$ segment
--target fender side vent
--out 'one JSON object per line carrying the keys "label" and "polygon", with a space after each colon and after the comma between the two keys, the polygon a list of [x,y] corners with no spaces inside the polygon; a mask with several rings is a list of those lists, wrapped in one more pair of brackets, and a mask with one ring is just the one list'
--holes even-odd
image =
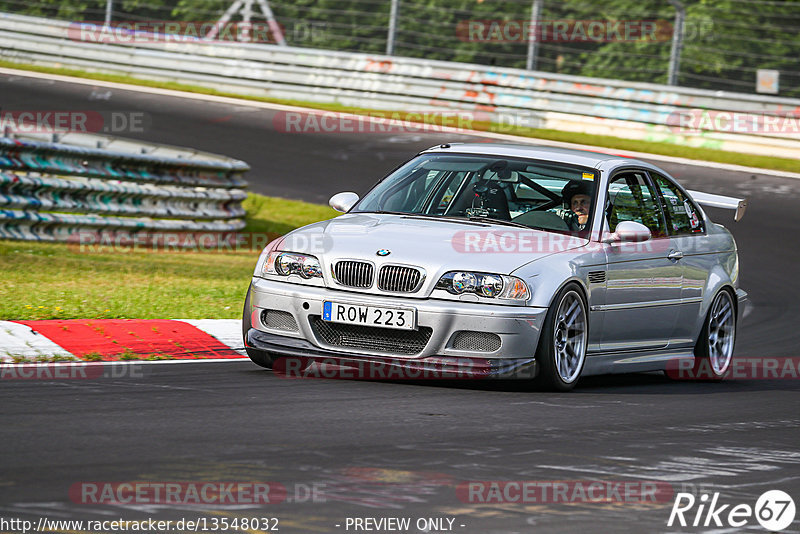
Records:
{"label": "fender side vent", "polygon": [[606,271],[593,271],[588,273],[588,279],[590,283],[605,283],[606,279]]}

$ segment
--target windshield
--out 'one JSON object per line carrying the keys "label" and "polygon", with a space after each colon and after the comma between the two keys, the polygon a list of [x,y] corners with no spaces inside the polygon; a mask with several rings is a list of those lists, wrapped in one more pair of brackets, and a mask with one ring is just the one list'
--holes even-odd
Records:
{"label": "windshield", "polygon": [[483,220],[565,233],[588,232],[591,226],[591,206],[594,201],[597,170],[559,163],[484,155],[458,155],[424,154],[413,159],[398,169],[373,188],[355,207],[351,212],[387,212],[432,217]]}

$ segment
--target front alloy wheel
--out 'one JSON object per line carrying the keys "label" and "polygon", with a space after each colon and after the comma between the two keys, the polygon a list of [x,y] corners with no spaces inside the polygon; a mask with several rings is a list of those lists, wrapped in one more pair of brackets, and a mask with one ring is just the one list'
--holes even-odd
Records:
{"label": "front alloy wheel", "polygon": [[547,314],[536,356],[540,369],[538,380],[540,386],[559,391],[569,391],[576,385],[584,365],[588,335],[588,325],[585,301],[581,293],[573,286],[568,286],[560,291]]}

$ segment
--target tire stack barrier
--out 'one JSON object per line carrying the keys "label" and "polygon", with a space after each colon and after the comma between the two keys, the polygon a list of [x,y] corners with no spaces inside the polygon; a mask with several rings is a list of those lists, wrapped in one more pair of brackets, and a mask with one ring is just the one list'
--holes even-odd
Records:
{"label": "tire stack barrier", "polygon": [[243,162],[212,155],[171,149],[178,157],[116,151],[57,143],[0,137],[0,238],[43,241],[68,241],[85,239],[85,231],[101,234],[114,243],[121,237],[135,239],[141,235],[151,240],[174,234],[182,236],[201,233],[219,238],[243,228],[245,212],[241,204],[246,197],[243,173],[250,168]]}

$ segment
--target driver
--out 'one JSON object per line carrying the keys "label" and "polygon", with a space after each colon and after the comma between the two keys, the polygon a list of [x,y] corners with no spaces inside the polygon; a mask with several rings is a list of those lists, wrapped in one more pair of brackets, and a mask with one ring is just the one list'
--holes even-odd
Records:
{"label": "driver", "polygon": [[562,190],[562,197],[569,210],[565,210],[563,216],[571,231],[581,231],[586,230],[590,212],[593,184],[583,181],[572,180],[566,184]]}

